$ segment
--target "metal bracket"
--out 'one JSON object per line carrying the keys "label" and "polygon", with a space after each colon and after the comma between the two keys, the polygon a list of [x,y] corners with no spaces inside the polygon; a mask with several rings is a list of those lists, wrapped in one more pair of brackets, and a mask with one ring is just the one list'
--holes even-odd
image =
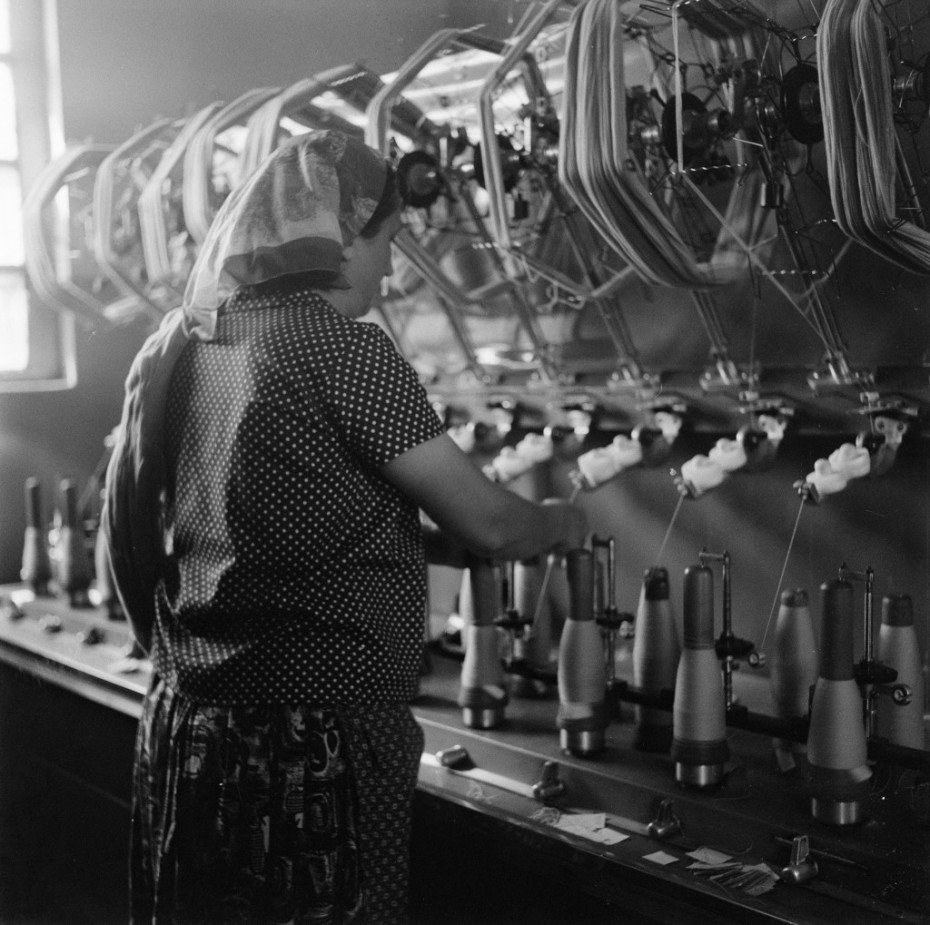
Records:
{"label": "metal bracket", "polygon": [[565,783],[558,777],[559,767],[557,762],[549,760],[545,762],[542,769],[542,778],[532,788],[533,796],[538,800],[545,803],[563,795],[565,791]]}
{"label": "metal bracket", "polygon": [[791,845],[791,852],[788,866],[779,871],[781,879],[789,883],[800,884],[813,879],[818,873],[817,863],[810,856],[809,839],[807,835],[800,835],[793,838]]}
{"label": "metal bracket", "polygon": [[656,819],[650,822],[647,827],[647,833],[650,838],[663,841],[682,833],[681,821],[675,810],[674,804],[671,798],[665,798],[660,803]]}

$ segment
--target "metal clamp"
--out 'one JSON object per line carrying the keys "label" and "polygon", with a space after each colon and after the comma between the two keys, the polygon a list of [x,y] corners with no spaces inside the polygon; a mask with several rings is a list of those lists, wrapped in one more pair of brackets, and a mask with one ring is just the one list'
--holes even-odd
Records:
{"label": "metal clamp", "polygon": [[440,766],[448,768],[464,764],[470,759],[467,751],[462,745],[457,744],[447,748],[436,752],[436,759]]}
{"label": "metal clamp", "polygon": [[565,783],[558,777],[559,766],[557,762],[549,760],[545,762],[542,769],[542,778],[532,786],[533,796],[538,800],[545,803],[565,794]]}
{"label": "metal clamp", "polygon": [[913,691],[911,687],[904,683],[897,683],[890,686],[889,692],[893,703],[897,706],[906,706],[911,704],[913,700]]}
{"label": "metal clamp", "polygon": [[647,833],[650,838],[663,841],[682,833],[681,821],[675,810],[674,804],[671,798],[664,798],[659,805],[657,817],[648,824]]}
{"label": "metal clamp", "polygon": [[798,835],[793,838],[791,845],[791,852],[788,866],[779,871],[781,879],[789,883],[800,884],[810,880],[818,874],[818,868],[816,863],[810,856],[809,839],[807,835]]}

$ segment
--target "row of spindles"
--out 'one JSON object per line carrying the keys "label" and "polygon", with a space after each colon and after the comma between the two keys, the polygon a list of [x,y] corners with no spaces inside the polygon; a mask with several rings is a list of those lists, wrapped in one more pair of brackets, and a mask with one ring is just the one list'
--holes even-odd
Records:
{"label": "row of spindles", "polygon": [[[806,592],[801,589],[784,590],[773,637],[770,683],[775,717],[784,720],[808,719],[807,743],[777,739],[772,742],[779,770],[791,770],[803,754],[811,786],[811,814],[837,826],[860,822],[866,815],[869,769],[861,687],[856,680],[853,649],[854,607],[852,587],[846,580],[827,582],[821,588],[821,652],[819,656]],[[646,572],[636,616],[633,650],[633,685],[646,695],[671,695],[671,709],[636,704],[634,746],[640,750],[671,754],[678,784],[702,790],[722,783],[730,757],[723,677],[715,640],[713,574],[705,564],[685,569],[681,643],[670,604],[668,572],[658,566]],[[568,610],[558,644],[557,681],[559,704],[556,723],[563,751],[583,758],[603,750],[612,715],[602,633],[595,618],[596,559],[589,549],[577,549],[566,554]],[[493,561],[475,561],[467,572],[459,609],[467,616],[463,636],[465,653],[459,701],[465,726],[490,729],[503,722],[509,694],[500,649],[500,580]],[[898,690],[909,690],[908,698],[879,697],[875,733],[897,745],[923,749],[923,678],[910,598],[895,594],[884,597],[878,644],[878,660],[896,670]],[[535,632],[548,648],[552,635],[537,625],[513,648],[524,660],[531,651]],[[540,614],[533,592],[523,589],[516,598]],[[523,579],[538,574],[538,563],[524,563]],[[549,654],[535,653],[536,667],[547,668]]]}
{"label": "row of spindles", "polygon": [[20,578],[39,597],[60,594],[67,597],[70,605],[77,608],[91,606],[90,589],[95,582],[102,603],[112,616],[116,616],[118,607],[110,578],[110,570],[102,534],[98,531],[93,556],[89,554],[85,539],[84,523],[81,515],[77,483],[71,479],[64,479],[59,483],[56,504],[56,530],[52,531],[54,539],[50,541],[48,523],[45,517],[41,485],[38,479],[31,477],[25,482],[25,500],[26,520]]}
{"label": "row of spindles", "polygon": [[[810,716],[806,744],[776,739],[772,744],[780,770],[793,769],[796,757],[804,753],[810,776],[813,816],[837,825],[856,823],[865,817],[868,793],[867,728],[892,743],[915,749],[924,748],[924,681],[910,597],[898,593],[884,597],[878,643],[878,664],[894,667],[896,685],[883,691],[864,701],[854,662],[854,606],[852,586],[842,577],[821,586],[821,646],[818,654],[807,596],[801,588],[783,592],[774,634],[770,677],[775,717],[788,720]],[[675,691],[670,710],[636,705],[634,746],[642,750],[672,755],[677,782],[693,788],[715,787],[723,780],[729,755],[726,727],[727,710],[719,655],[715,647],[713,574],[704,564],[685,569],[681,643],[670,604],[668,572],[659,566],[646,571],[637,611],[632,658],[634,687],[651,696]],[[606,669],[602,630],[595,616],[596,560],[592,550],[576,549],[565,556],[566,616],[558,644],[557,677],[559,705],[556,723],[563,751],[585,758],[604,749],[612,702],[607,695],[613,674]],[[92,567],[85,540],[76,482],[67,478],[60,483],[57,500],[57,537],[51,555],[39,481],[30,477],[25,485],[26,519],[21,577],[38,596],[61,592],[75,608],[87,606],[95,571],[102,601],[114,616],[110,573],[100,530]],[[459,699],[465,726],[491,729],[503,721],[511,690],[500,655],[500,586],[498,565],[477,558],[465,572],[459,610],[468,615],[463,630],[464,658]],[[514,656],[533,669],[548,670],[552,645],[551,616],[541,588],[544,566],[538,559],[514,564],[510,583],[512,612],[533,615],[514,641]],[[545,695],[545,682],[520,677],[522,697]]]}

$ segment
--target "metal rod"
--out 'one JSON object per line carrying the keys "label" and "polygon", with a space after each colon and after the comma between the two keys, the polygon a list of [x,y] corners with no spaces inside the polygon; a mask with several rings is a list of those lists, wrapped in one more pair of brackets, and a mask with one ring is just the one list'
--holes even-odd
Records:
{"label": "metal rod", "polygon": [[[555,562],[555,556],[551,553],[547,558],[546,566],[540,588],[540,591],[533,617],[532,624],[535,625],[542,611]],[[581,483],[575,485],[568,499],[568,503],[574,503],[581,488]]]}
{"label": "metal rod", "polygon": [[734,659],[731,644],[733,640],[731,601],[730,556],[727,550],[721,553],[712,553],[702,550],[698,556],[703,567],[709,561],[717,561],[721,562],[723,593],[723,639],[726,651],[723,661],[723,667],[725,702],[726,710],[730,710],[732,706],[733,664]]}
{"label": "metal rod", "polygon": [[849,570],[844,563],[838,570],[838,577],[844,581],[861,581],[865,583],[864,606],[864,637],[865,653],[862,666],[865,672],[865,680],[862,684],[863,702],[863,718],[867,737],[871,737],[874,731],[875,703],[879,694],[878,688],[871,680],[875,671],[873,637],[874,597],[874,571],[870,565],[863,571]]}
{"label": "metal rod", "polygon": [[844,563],[838,571],[838,578],[845,581],[861,581],[865,583],[864,611],[865,655],[866,660],[871,662],[873,658],[873,617],[874,595],[874,571],[870,565],[863,571],[849,570]]}
{"label": "metal rod", "polygon": [[616,569],[615,542],[613,536],[603,540],[595,535],[592,539],[592,546],[596,557],[599,549],[606,551],[606,601],[604,600],[605,594],[601,594],[603,636],[606,644],[605,653],[606,680],[609,688],[614,682],[616,675],[616,640],[620,621],[616,603],[616,588],[615,575]]}

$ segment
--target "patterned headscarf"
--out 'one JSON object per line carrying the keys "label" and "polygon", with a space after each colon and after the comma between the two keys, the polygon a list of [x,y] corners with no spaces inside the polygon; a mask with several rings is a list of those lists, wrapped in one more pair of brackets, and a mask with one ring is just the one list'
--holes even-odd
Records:
{"label": "patterned headscarf", "polygon": [[341,273],[342,251],[368,224],[386,187],[387,163],[376,151],[339,131],[327,130],[297,135],[277,148],[228,198],[214,220],[188,282],[183,305],[168,314],[136,356],[126,382],[123,412],[107,474],[102,526],[105,531],[114,584],[137,639],[148,649],[155,617],[155,592],[165,557],[162,508],[166,481],[163,431],[171,373],[189,339],[212,340],[220,307],[240,286],[260,283],[297,273],[309,274],[320,289],[347,288]]}
{"label": "patterned headscarf", "polygon": [[226,201],[212,223],[186,287],[184,302],[188,333],[200,339],[212,339],[218,307],[241,285],[258,283],[295,273],[312,273],[322,288],[346,288],[340,269],[343,250],[367,225],[385,189],[387,166],[384,158],[361,141],[336,130],[320,130],[296,136],[283,143]]}

